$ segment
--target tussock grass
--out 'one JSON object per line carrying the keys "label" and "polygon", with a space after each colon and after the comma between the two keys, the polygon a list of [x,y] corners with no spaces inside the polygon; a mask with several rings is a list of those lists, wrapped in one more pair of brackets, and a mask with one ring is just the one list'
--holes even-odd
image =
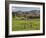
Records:
{"label": "tussock grass", "polygon": [[[13,19],[12,17],[12,31],[22,31],[26,30],[24,31],[29,30],[40,30],[40,19],[36,19],[26,20],[17,20],[18,17],[14,17]],[[20,16],[19,18],[21,18]]]}

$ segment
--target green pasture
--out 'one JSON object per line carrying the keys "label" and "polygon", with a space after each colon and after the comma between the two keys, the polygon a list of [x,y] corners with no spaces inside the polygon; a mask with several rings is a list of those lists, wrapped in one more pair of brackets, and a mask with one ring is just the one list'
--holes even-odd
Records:
{"label": "green pasture", "polygon": [[25,20],[19,20],[15,18],[19,18],[18,17],[14,17],[14,19],[12,16],[12,31],[21,31],[32,30],[40,30],[40,19],[39,18],[35,19]]}

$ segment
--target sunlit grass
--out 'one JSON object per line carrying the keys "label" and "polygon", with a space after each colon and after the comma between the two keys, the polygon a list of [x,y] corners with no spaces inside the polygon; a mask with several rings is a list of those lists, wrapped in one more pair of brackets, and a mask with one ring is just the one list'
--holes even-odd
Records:
{"label": "sunlit grass", "polygon": [[17,20],[15,19],[19,17],[15,17],[13,18],[12,19],[12,30],[14,31],[18,31],[29,30],[40,30],[40,19],[36,19],[26,20]]}

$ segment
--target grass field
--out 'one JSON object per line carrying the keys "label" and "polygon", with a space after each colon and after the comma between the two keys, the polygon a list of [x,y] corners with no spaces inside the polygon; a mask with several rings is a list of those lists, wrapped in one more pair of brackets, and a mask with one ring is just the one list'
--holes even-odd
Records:
{"label": "grass field", "polygon": [[21,31],[32,30],[40,30],[40,19],[36,19],[26,20],[16,20],[16,16],[15,18],[12,18],[12,31]]}

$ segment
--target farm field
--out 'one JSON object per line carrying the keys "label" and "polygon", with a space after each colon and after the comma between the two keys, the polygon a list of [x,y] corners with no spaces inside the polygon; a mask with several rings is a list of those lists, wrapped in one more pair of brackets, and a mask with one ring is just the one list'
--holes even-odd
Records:
{"label": "farm field", "polygon": [[40,19],[39,18],[27,20],[20,20],[16,19],[16,17],[13,18],[12,16],[12,31],[22,31],[33,30],[40,30]]}

